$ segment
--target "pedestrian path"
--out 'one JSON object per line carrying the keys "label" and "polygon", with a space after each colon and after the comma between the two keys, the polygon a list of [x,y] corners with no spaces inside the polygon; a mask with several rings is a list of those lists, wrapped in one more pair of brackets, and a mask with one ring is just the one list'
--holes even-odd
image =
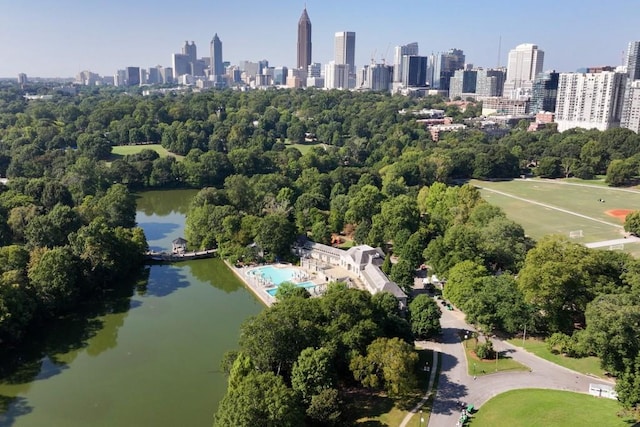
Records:
{"label": "pedestrian path", "polygon": [[[431,396],[432,390],[434,384],[436,372],[438,371],[438,351],[433,350],[433,359],[431,364],[431,368],[429,381],[427,391],[421,400],[405,417],[399,426],[400,427],[405,427],[415,414],[420,411],[420,417],[424,417],[423,416],[421,409]],[[424,419],[420,419],[420,425],[426,425],[424,423]]]}
{"label": "pedestrian path", "polygon": [[584,245],[588,248],[597,248],[613,246],[622,245],[626,243],[633,243],[640,242],[640,238],[634,236],[630,236],[625,238],[609,240],[589,243]]}

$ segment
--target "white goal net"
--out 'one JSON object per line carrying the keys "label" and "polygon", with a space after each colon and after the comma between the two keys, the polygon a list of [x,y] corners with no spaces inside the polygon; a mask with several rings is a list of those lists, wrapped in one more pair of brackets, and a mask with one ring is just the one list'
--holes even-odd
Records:
{"label": "white goal net", "polygon": [[577,230],[573,231],[570,231],[569,233],[569,237],[573,239],[574,238],[580,238],[584,237],[583,234],[583,230]]}

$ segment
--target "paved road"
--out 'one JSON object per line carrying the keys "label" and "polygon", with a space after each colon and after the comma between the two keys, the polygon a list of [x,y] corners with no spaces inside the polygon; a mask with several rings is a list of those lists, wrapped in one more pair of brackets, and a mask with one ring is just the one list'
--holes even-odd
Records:
{"label": "paved road", "polygon": [[602,383],[603,380],[590,377],[556,365],[498,339],[492,340],[497,351],[505,351],[516,360],[531,368],[531,372],[507,372],[481,376],[475,379],[467,374],[466,356],[458,334],[460,330],[473,330],[465,323],[462,312],[444,310],[441,320],[443,335],[441,342],[428,344],[429,347],[442,352],[441,361],[441,371],[437,392],[429,422],[429,427],[454,427],[460,415],[460,402],[471,403],[477,408],[496,395],[510,390],[524,388],[544,388],[566,390],[586,393],[590,383]]}

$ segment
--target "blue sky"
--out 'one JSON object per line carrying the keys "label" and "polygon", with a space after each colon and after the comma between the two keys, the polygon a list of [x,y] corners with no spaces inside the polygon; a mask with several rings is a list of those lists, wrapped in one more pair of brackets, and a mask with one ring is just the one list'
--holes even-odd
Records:
{"label": "blue sky", "polygon": [[[223,42],[223,60],[236,64],[241,60],[268,59],[272,66],[296,65],[297,24],[305,1],[223,0],[109,0],[6,0],[0,8],[0,77],[14,77],[20,72],[43,77],[70,77],[85,69],[107,76],[126,66],[148,67],[158,65],[170,66],[172,53],[179,52],[185,40],[196,41],[199,57],[208,56],[208,44],[216,31]],[[464,50],[468,62],[478,66],[505,65],[508,51],[519,43],[535,43],[546,52],[544,68],[570,72],[580,67],[594,65],[619,65],[629,40],[640,40],[638,0],[483,0],[393,0],[307,0],[306,5],[312,24],[313,61],[325,63],[333,58],[333,36],[336,31],[356,31],[356,60],[358,67],[370,62],[373,54],[379,62],[383,56],[392,64],[394,46],[417,41],[422,55],[455,47]],[[501,56],[497,52],[501,37]]]}

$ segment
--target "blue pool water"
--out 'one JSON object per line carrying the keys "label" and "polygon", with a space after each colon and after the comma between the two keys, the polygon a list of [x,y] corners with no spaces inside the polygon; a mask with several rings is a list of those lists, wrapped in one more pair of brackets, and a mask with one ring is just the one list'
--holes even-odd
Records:
{"label": "blue pool water", "polygon": [[[266,291],[268,293],[273,296],[277,293],[277,288],[281,283],[289,281],[295,283],[297,279],[295,274],[303,271],[297,268],[283,267],[278,268],[271,266],[265,266],[263,267],[259,267],[251,270],[246,274],[260,277],[272,283],[275,287]],[[309,280],[304,282],[296,283],[297,286],[309,289],[314,287],[317,285]]]}

